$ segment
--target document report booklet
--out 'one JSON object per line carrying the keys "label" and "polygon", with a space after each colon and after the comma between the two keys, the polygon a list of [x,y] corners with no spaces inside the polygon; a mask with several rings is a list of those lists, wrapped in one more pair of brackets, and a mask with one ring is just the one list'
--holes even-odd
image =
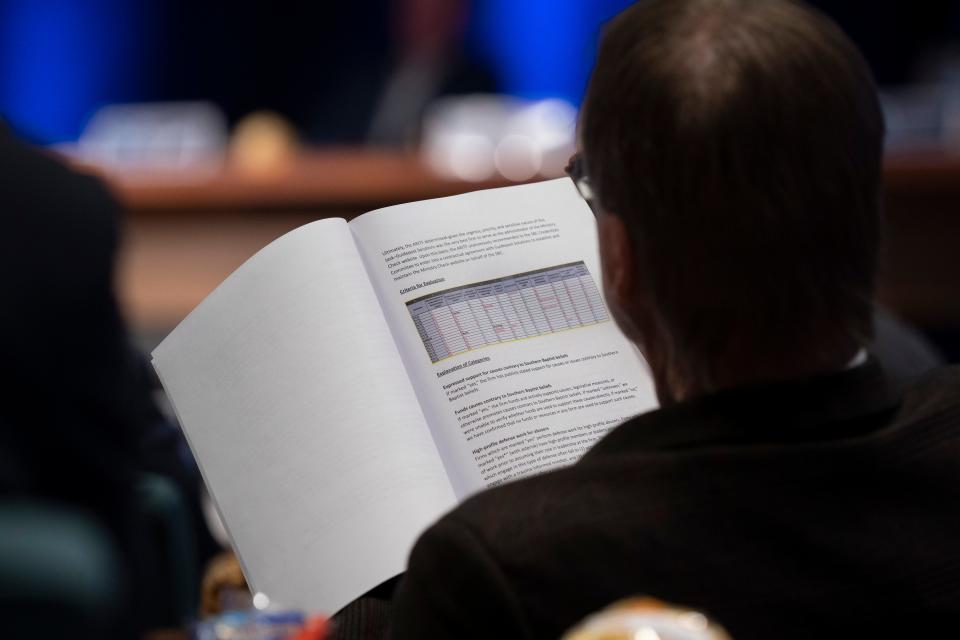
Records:
{"label": "document report booklet", "polygon": [[352,220],[326,219],[293,230],[255,254],[201,303],[153,352],[153,362],[181,422],[252,588],[282,604],[331,613],[401,571],[416,537],[437,518],[475,491],[575,462],[601,436],[624,419],[655,407],[652,384],[641,356],[614,324],[602,297],[595,220],[569,180],[563,179],[389,207]]}

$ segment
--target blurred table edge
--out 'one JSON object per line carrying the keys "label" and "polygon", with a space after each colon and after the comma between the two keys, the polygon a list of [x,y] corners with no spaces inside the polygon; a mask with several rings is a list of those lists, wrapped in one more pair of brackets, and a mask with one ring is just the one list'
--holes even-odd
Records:
{"label": "blurred table edge", "polygon": [[960,196],[960,151],[939,150],[932,149],[923,151],[890,151],[884,157],[883,187],[886,193],[893,194],[922,191]]}
{"label": "blurred table edge", "polygon": [[[447,196],[480,189],[506,186],[516,183],[498,176],[475,182],[445,177],[432,170],[417,153],[357,147],[303,148],[271,169],[258,170],[244,169],[228,159],[179,169],[118,169],[82,162],[73,163],[80,168],[103,177],[130,212],[172,215],[199,211],[226,212],[241,210],[273,211],[310,210],[320,212],[326,210],[357,211],[404,202]],[[884,161],[884,189],[887,194],[922,193],[960,196],[960,154],[942,150],[888,152]]]}
{"label": "blurred table edge", "polygon": [[[350,218],[375,208],[517,183],[499,177],[477,182],[444,178],[429,168],[418,153],[352,147],[303,148],[270,171],[250,171],[228,161],[179,170],[119,170],[75,162],[79,168],[102,176],[127,209],[127,241],[118,281],[121,297],[135,325],[163,327],[176,323],[238,265],[273,238],[311,220],[333,216]],[[884,161],[883,203],[886,226],[878,287],[879,299],[894,311],[924,327],[960,327],[960,210],[960,153],[931,149],[887,152]]]}
{"label": "blurred table edge", "polygon": [[359,212],[388,205],[447,196],[480,189],[506,186],[517,183],[498,177],[473,182],[445,177],[433,170],[414,152],[352,147],[304,148],[272,167],[256,170],[245,168],[228,159],[178,169],[148,168],[117,169],[83,162],[74,162],[80,169],[98,175],[104,179],[130,213],[174,215],[181,213],[251,211],[313,211],[319,213],[330,210]]}

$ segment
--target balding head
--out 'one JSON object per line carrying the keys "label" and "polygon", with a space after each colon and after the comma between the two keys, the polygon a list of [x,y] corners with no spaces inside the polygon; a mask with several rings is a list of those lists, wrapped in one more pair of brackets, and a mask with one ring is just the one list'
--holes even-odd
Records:
{"label": "balding head", "polygon": [[621,316],[676,384],[704,391],[825,370],[871,334],[871,303],[877,258],[883,121],[870,72],[854,46],[828,18],[801,4],[784,0],[643,0],[619,15],[606,29],[581,116],[580,135],[586,170],[602,208],[614,214],[629,238],[632,275],[628,292],[607,292],[622,305]]}

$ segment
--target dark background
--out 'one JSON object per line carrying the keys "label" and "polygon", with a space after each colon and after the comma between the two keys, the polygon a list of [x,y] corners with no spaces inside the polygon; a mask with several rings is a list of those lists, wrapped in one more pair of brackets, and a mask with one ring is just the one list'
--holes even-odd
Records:
{"label": "dark background", "polygon": [[[0,113],[23,134],[40,143],[75,140],[96,108],[108,103],[204,99],[220,105],[231,122],[256,109],[269,108],[284,114],[308,137],[318,142],[354,139],[350,123],[339,126],[338,117],[357,108],[346,99],[364,82],[375,83],[392,60],[391,0],[236,2],[205,0],[0,0]],[[505,93],[526,97],[562,97],[577,105],[584,89],[600,25],[629,2],[620,0],[474,0],[462,48],[465,58],[488,69]],[[960,3],[949,0],[818,0],[812,3],[834,16],[866,53],[881,86],[898,85],[924,79],[930,55],[947,50],[960,34]]]}

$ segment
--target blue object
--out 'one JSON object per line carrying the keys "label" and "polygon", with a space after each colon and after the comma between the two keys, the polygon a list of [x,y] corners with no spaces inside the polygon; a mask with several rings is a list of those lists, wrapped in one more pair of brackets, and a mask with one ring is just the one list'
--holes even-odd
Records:
{"label": "blue object", "polygon": [[628,0],[502,0],[477,0],[469,38],[473,51],[494,66],[503,83],[506,93],[532,99],[560,97],[578,106],[582,98],[595,57],[596,47],[603,23],[633,2]]}
{"label": "blue object", "polygon": [[145,13],[143,3],[118,0],[0,0],[0,115],[21,132],[39,142],[58,142],[77,139],[87,120],[99,106],[126,98],[137,75],[137,54],[144,35],[138,24]]}

